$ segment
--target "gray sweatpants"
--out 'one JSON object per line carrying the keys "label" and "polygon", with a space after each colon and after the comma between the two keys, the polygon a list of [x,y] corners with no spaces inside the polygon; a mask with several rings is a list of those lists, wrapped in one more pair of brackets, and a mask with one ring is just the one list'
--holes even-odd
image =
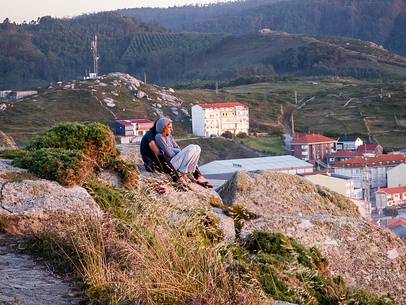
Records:
{"label": "gray sweatpants", "polygon": [[200,146],[192,144],[190,144],[173,157],[170,162],[174,167],[176,169],[182,173],[193,173],[196,169],[200,156],[201,150]]}

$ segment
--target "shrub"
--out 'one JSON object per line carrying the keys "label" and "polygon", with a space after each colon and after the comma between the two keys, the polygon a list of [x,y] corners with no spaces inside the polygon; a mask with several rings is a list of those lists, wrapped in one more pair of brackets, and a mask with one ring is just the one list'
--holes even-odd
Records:
{"label": "shrub", "polygon": [[27,151],[22,151],[10,155],[15,158],[14,165],[26,168],[31,172],[40,177],[45,179],[54,180],[64,185],[71,186],[76,184],[81,185],[98,170],[110,168],[117,172],[123,180],[124,186],[130,189],[136,188],[138,183],[138,170],[136,166],[117,159],[118,155],[114,136],[110,129],[106,126],[101,124],[95,123],[88,125],[84,125],[76,123],[64,123],[56,126],[34,138],[27,146]]}
{"label": "shrub", "polygon": [[248,137],[247,133],[243,132],[239,132],[237,135],[237,137],[243,139],[243,138],[247,138]]}
{"label": "shrub", "polygon": [[232,139],[233,137],[233,133],[232,133],[229,131],[225,131],[225,132],[221,134],[221,136],[228,139]]}
{"label": "shrub", "polygon": [[81,184],[93,173],[94,163],[90,160],[79,150],[70,150],[59,148],[44,148],[42,149],[36,150],[25,156],[15,159],[14,164],[17,166],[25,168],[39,177],[50,180],[56,181],[63,185],[70,186],[77,184]]}
{"label": "shrub", "polygon": [[9,159],[14,159],[25,156],[30,152],[26,150],[2,150],[4,151],[0,151],[0,158]]}
{"label": "shrub", "polygon": [[27,147],[30,152],[44,148],[59,148],[69,150],[79,150],[84,152],[89,157],[94,160],[100,166],[104,167],[108,162],[110,158],[118,156],[118,153],[115,146],[116,145],[114,136],[109,128],[103,124],[95,123],[89,125],[85,125],[77,123],[62,123],[39,135],[32,140]]}
{"label": "shrub", "polygon": [[398,216],[398,211],[396,207],[388,206],[387,208],[386,206],[383,210],[384,215],[388,217],[394,217]]}

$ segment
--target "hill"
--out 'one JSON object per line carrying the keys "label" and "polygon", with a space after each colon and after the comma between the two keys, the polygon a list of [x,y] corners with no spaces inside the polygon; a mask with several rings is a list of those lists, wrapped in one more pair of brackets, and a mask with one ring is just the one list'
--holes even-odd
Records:
{"label": "hill", "polygon": [[150,21],[155,21],[170,29],[177,31],[192,31],[218,33],[227,33],[242,34],[256,31],[263,28],[269,28],[280,31],[310,35],[319,35],[351,37],[374,42],[383,45],[391,50],[406,55],[406,36],[403,30],[406,18],[406,2],[402,0],[384,0],[380,1],[360,0],[306,0],[262,1],[247,0],[201,7],[186,6],[163,9],[129,9],[119,11],[124,15],[133,16]]}
{"label": "hill", "polygon": [[120,56],[127,48],[135,34],[152,31],[157,32],[166,31],[156,24],[147,24],[140,21],[111,12],[97,14],[85,15],[70,19],[56,19],[48,16],[40,18],[27,24],[18,24],[10,23],[7,18],[0,25],[0,88],[29,88],[35,86],[44,86],[53,81],[82,78],[92,65],[92,60],[90,50],[90,43],[96,33],[99,37],[100,43],[100,55],[103,60],[102,72],[119,70],[118,64],[115,58]]}
{"label": "hill", "polygon": [[[175,122],[175,134],[179,139],[191,135],[190,108],[193,104],[231,101],[237,101],[250,106],[250,132],[266,132],[276,136],[283,133],[281,106],[284,114],[289,113],[294,105],[294,92],[297,91],[299,106],[294,112],[296,131],[322,133],[333,137],[345,134],[355,134],[380,144],[389,150],[406,147],[406,107],[403,82],[380,82],[328,77],[319,79],[309,78],[273,79],[267,82],[230,86],[229,82],[220,83],[221,88],[218,93],[209,89],[171,89],[143,83],[128,75],[119,73],[112,73],[99,80],[73,81],[54,84],[45,89],[40,90],[38,95],[18,101],[5,101],[6,109],[0,112],[0,130],[12,137],[20,145],[27,143],[35,134],[58,123],[70,121],[81,122],[100,122],[111,125],[115,119],[144,118],[154,119],[163,116],[171,117]],[[253,153],[239,149],[238,144],[229,152],[222,150],[223,143],[214,140],[198,144],[204,146],[207,162],[226,155],[237,158],[243,156],[252,157]],[[254,138],[250,139],[243,139],[244,144],[266,152],[272,143],[271,139]],[[243,84],[248,79],[242,79]]]}
{"label": "hill", "polygon": [[404,58],[389,52],[372,43],[346,38],[313,37],[301,35],[293,35],[282,32],[258,33],[239,35],[196,33],[169,33],[156,24],[148,24],[110,12],[77,17],[72,19],[56,19],[45,17],[29,24],[15,25],[5,21],[0,26],[0,89],[30,88],[40,86],[47,86],[49,82],[63,80],[80,79],[91,66],[90,42],[97,33],[100,49],[100,67],[101,73],[120,71],[132,74],[143,80],[145,71],[148,82],[169,85],[177,83],[226,80],[259,75],[265,76],[310,75],[314,76],[327,75],[349,76],[360,79],[393,78],[401,78],[405,74],[406,62]]}

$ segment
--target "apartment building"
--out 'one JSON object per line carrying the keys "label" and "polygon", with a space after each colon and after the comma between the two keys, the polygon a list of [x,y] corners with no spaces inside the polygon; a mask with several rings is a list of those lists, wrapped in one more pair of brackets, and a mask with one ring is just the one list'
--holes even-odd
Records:
{"label": "apartment building", "polygon": [[307,135],[300,135],[294,138],[291,143],[291,147],[292,155],[302,160],[312,162],[325,160],[331,153],[335,151],[336,140],[317,134]]}
{"label": "apartment building", "polygon": [[201,104],[195,105],[192,108],[192,127],[194,135],[203,137],[218,136],[228,131],[236,135],[240,133],[244,133],[248,134],[249,128],[249,110],[247,106],[237,102],[233,102],[231,103]]}

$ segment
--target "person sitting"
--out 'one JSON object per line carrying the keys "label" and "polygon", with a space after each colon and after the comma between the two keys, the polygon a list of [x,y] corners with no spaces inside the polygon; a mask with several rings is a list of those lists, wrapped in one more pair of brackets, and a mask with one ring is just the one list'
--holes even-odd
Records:
{"label": "person sitting", "polygon": [[208,188],[214,187],[206,180],[197,167],[200,156],[201,150],[200,146],[192,144],[189,145],[183,149],[181,149],[172,136],[173,128],[172,121],[168,118],[160,118],[156,124],[156,131],[155,140],[158,147],[163,153],[165,157],[169,159],[173,167],[182,174],[192,174],[197,183]]}
{"label": "person sitting", "polygon": [[150,129],[143,137],[140,144],[140,151],[141,155],[146,171],[151,172],[163,172],[170,175],[174,182],[179,182],[180,177],[177,171],[170,162],[170,159],[167,159],[158,147],[155,141],[157,120],[156,120],[153,125]]}

